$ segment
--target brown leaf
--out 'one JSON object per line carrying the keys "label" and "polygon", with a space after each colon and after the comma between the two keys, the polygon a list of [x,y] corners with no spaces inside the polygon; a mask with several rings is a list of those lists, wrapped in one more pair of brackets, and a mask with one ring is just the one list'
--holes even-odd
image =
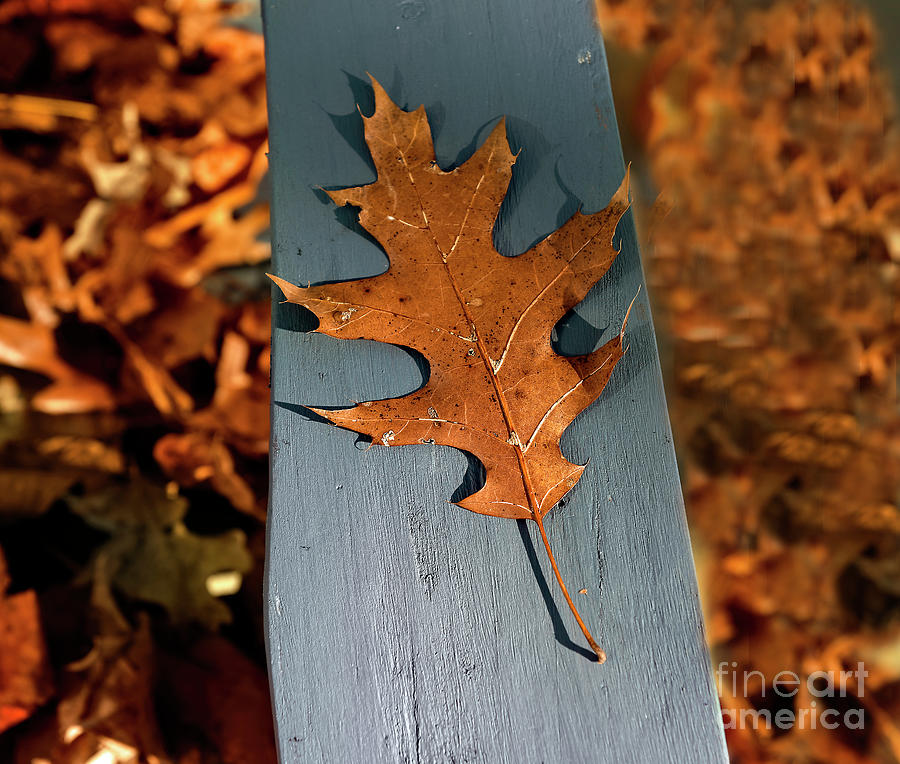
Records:
{"label": "brown leaf", "polygon": [[64,471],[52,471],[37,469],[0,469],[0,517],[5,518],[24,517],[41,514],[49,508],[51,504],[63,495],[77,479],[77,474]]}
{"label": "brown leaf", "polygon": [[51,378],[54,383],[39,392],[32,401],[34,409],[48,413],[75,413],[111,409],[114,405],[113,395],[107,386],[71,367],[58,357],[56,343],[52,331],[47,327],[0,315],[0,363],[21,369],[39,372]]}
{"label": "brown leaf", "polygon": [[61,435],[48,438],[37,444],[36,450],[41,456],[50,458],[60,466],[114,473],[122,473],[125,468],[124,455],[117,449],[95,438]]}
{"label": "brown leaf", "polygon": [[122,111],[122,119],[126,140],[128,144],[128,155],[126,160],[121,162],[104,162],[98,156],[96,148],[91,141],[85,142],[82,150],[82,162],[90,176],[99,197],[110,200],[131,201],[141,198],[145,192],[149,180],[152,158],[149,148],[141,142],[138,107],[130,102],[125,104]]}
{"label": "brown leaf", "polygon": [[243,144],[232,140],[209,148],[194,157],[191,163],[192,174],[195,182],[200,188],[207,192],[214,192],[219,190],[239,173],[246,168],[251,159],[251,151]]}
{"label": "brown leaf", "polygon": [[190,418],[191,427],[222,436],[227,442],[239,451],[250,456],[266,455],[268,449],[269,415],[269,393],[266,380],[248,368],[251,352],[250,344],[247,339],[236,332],[227,332],[223,340],[216,370],[216,391],[211,405]]}
{"label": "brown leaf", "polygon": [[0,10],[0,24],[20,16],[51,16],[67,14],[78,14],[101,13],[111,19],[128,17],[132,5],[131,0],[10,0]]}
{"label": "brown leaf", "polygon": [[32,590],[6,597],[4,593],[9,583],[5,561],[0,550],[0,733],[27,718],[51,696],[52,684],[36,596]]}
{"label": "brown leaf", "polygon": [[182,234],[200,225],[204,233],[211,234],[239,208],[252,202],[258,193],[258,184],[268,168],[267,154],[268,144],[264,142],[257,150],[250,165],[246,181],[237,184],[219,193],[209,200],[183,210],[171,218],[155,224],[142,233],[147,244],[160,249],[171,247]]}
{"label": "brown leaf", "polygon": [[166,415],[186,413],[193,409],[193,400],[177,383],[171,375],[147,356],[138,344],[130,340],[124,332],[114,325],[108,325],[112,333],[123,347],[127,364],[126,368],[133,373],[150,399],[161,413]]}
{"label": "brown leaf", "polygon": [[215,357],[215,341],[224,312],[222,303],[201,290],[192,290],[178,293],[168,299],[164,309],[149,317],[136,334],[137,341],[148,356],[156,360],[166,369],[171,369],[194,358],[202,357],[212,361]]}
{"label": "brown leaf", "polygon": [[21,237],[16,240],[7,258],[0,262],[0,275],[18,283],[22,290],[23,301],[33,322],[55,328],[59,321],[57,311],[71,311],[75,304],[71,293],[72,287],[64,266],[62,237],[58,226],[51,224],[45,227],[40,237],[34,240],[27,237]]}
{"label": "brown leaf", "polygon": [[[486,468],[486,485],[457,504],[472,511],[503,518],[535,520],[544,535],[542,519],[575,484],[585,468],[566,461],[560,450],[559,439],[572,420],[599,396],[623,352],[622,332],[589,355],[563,358],[551,348],[550,333],[557,320],[581,301],[618,255],[611,242],[618,222],[628,207],[627,177],[607,208],[591,216],[579,213],[523,255],[509,259],[494,251],[491,232],[509,183],[515,158],[508,146],[502,120],[470,160],[450,173],[437,167],[424,107],[410,113],[400,110],[375,80],[375,115],[365,119],[365,134],[379,177],[371,185],[329,192],[334,202],[361,207],[360,222],[384,247],[391,260],[387,273],[369,279],[305,289],[275,278],[288,300],[307,307],[320,319],[317,331],[337,338],[387,341],[423,352],[430,365],[430,377],[424,388],[401,398],[365,403],[340,411],[313,410],[337,425],[365,435],[384,446],[432,443],[457,447],[478,456]],[[604,656],[582,624],[587,638],[602,661]]]}
{"label": "brown leaf", "polygon": [[154,447],[154,457],[168,476],[177,481],[180,485],[189,487],[206,482],[216,491],[230,500],[235,508],[264,520],[265,512],[258,505],[252,489],[242,477],[236,473],[234,459],[226,446],[220,439],[200,433],[169,434],[160,439]]}
{"label": "brown leaf", "polygon": [[[776,0],[764,3],[697,3],[692,0],[597,0],[607,44],[639,47],[635,108],[653,186],[666,196],[665,212],[647,226],[647,274],[655,289],[662,340],[670,347],[673,428],[685,479],[689,514],[709,635],[716,657],[743,671],[761,671],[770,681],[777,671],[852,668],[862,659],[867,668],[865,731],[792,729],[783,734],[764,727],[725,731],[734,762],[897,761],[900,735],[885,719],[896,719],[900,694],[894,657],[880,645],[895,643],[898,614],[897,551],[900,546],[900,419],[897,407],[900,271],[897,267],[900,148],[889,84],[881,71],[872,14],[841,0]],[[720,685],[726,708],[759,702],[751,693],[735,699]],[[840,661],[828,660],[821,646],[841,642]],[[612,78],[621,88],[627,78],[610,55]],[[637,22],[649,12],[660,24],[650,33]],[[875,681],[892,682],[886,698]],[[793,708],[802,712],[810,702],[798,698]]]}
{"label": "brown leaf", "polygon": [[164,655],[160,658],[166,697],[172,699],[180,723],[200,728],[216,748],[225,764],[275,764],[277,760],[270,718],[272,714],[266,673],[228,641],[216,634],[202,637],[191,645],[186,655]]}
{"label": "brown leaf", "polygon": [[[154,703],[155,653],[149,619],[145,613],[139,614],[138,627],[133,629],[120,612],[113,598],[105,572],[98,568],[93,586],[91,602],[93,614],[99,625],[91,650],[84,657],[67,667],[65,679],[66,688],[57,710],[60,740],[56,743],[53,760],[82,761],[86,759],[69,757],[84,750],[92,756],[108,748],[125,747],[144,754],[148,761],[167,762],[155,713]],[[120,761],[117,757],[106,760]]]}
{"label": "brown leaf", "polygon": [[205,223],[210,240],[193,260],[178,272],[171,274],[173,281],[184,287],[194,286],[210,273],[223,268],[244,265],[254,265],[269,260],[271,256],[270,244],[258,239],[269,227],[269,211],[267,205],[258,205],[237,219],[226,210],[210,217]]}

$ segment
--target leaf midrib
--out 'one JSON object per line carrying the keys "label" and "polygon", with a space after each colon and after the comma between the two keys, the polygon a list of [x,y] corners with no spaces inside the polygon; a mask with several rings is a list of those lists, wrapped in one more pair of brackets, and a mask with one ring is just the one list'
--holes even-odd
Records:
{"label": "leaf midrib", "polygon": [[[509,434],[508,444],[512,446],[517,458],[524,487],[532,514],[540,523],[540,507],[537,502],[521,441],[515,429],[510,411],[492,366],[490,357],[479,333],[477,324],[471,315],[457,283],[448,265],[449,253],[445,255],[431,229],[424,206],[404,151],[400,147],[394,127],[394,122],[388,113],[387,117],[395,147],[400,154],[412,188],[419,204],[423,219],[430,234],[436,250],[440,256],[448,279],[460,306],[461,311],[472,328],[477,348],[496,395],[500,410]],[[476,196],[487,173],[485,170],[477,183],[464,215],[451,252],[458,242]],[[485,163],[485,167],[489,167],[495,151],[493,148]],[[419,122],[417,122],[412,141],[417,134]]]}

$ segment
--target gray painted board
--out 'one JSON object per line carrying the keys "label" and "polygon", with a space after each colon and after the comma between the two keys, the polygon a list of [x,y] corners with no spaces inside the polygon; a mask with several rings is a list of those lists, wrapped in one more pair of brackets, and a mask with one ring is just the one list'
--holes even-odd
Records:
{"label": "gray painted board", "polygon": [[[630,349],[601,398],[575,421],[562,440],[567,459],[590,464],[579,484],[549,516],[548,529],[563,574],[585,617],[610,659],[602,667],[594,663],[552,576],[534,524],[478,516],[447,503],[477,472],[461,451],[433,446],[365,449],[354,434],[308,419],[302,405],[335,406],[408,393],[422,384],[423,370],[412,355],[391,345],[306,334],[310,324],[297,306],[275,306],[273,337],[272,481],[267,578],[267,634],[280,751],[283,762],[706,762],[727,760],[702,626],[695,578],[651,319],[643,291],[629,322]],[[365,73],[369,70],[408,109],[425,103],[443,168],[464,160],[504,114],[512,149],[524,148],[494,234],[501,253],[514,256],[553,230],[582,204],[588,212],[605,206],[624,171],[603,46],[584,0],[377,0],[267,0],[263,4],[268,62],[275,272],[299,284],[379,274],[386,266],[385,255],[317,191],[317,186],[349,186],[375,180],[355,105],[372,109]],[[620,226],[623,250],[610,272],[556,329],[561,352],[586,352],[615,332],[643,277],[630,213]]]}

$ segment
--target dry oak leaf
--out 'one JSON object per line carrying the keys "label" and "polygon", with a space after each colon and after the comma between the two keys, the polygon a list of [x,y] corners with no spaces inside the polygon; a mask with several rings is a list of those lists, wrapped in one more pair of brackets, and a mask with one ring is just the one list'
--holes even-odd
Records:
{"label": "dry oak leaf", "polygon": [[[576,214],[559,229],[519,257],[504,257],[493,248],[492,230],[511,177],[515,157],[509,149],[503,120],[466,164],[446,173],[437,165],[424,106],[412,112],[401,111],[374,80],[376,110],[365,122],[365,136],[379,176],[371,185],[327,192],[336,203],[360,207],[360,222],[387,251],[391,264],[385,274],[356,281],[303,288],[273,277],[287,299],[312,311],[320,321],[316,331],[336,338],[378,340],[419,350],[430,363],[430,377],[424,387],[404,397],[365,403],[339,411],[311,409],[334,424],[365,435],[386,446],[428,443],[452,446],[474,454],[485,465],[486,485],[457,504],[466,509],[491,516],[537,521],[551,558],[542,519],[575,484],[585,468],[563,458],[559,439],[574,418],[600,395],[624,349],[622,332],[588,356],[562,357],[552,349],[550,334],[555,323],[582,300],[619,254],[612,244],[617,223],[628,207],[627,176],[607,208],[593,215]],[[559,582],[584,634],[601,661],[604,657],[576,612],[554,563]]]}
{"label": "dry oak leaf", "polygon": [[3,553],[0,549],[0,733],[29,717],[35,710],[49,699],[53,691],[52,674],[47,655],[36,593],[30,590],[13,595],[5,595],[10,582]]}
{"label": "dry oak leaf", "polygon": [[5,316],[0,315],[0,364],[44,374],[52,380],[51,384],[37,393],[30,403],[35,410],[51,414],[69,414],[108,410],[115,407],[114,394],[105,384],[75,369],[59,357],[55,336],[49,327]]}

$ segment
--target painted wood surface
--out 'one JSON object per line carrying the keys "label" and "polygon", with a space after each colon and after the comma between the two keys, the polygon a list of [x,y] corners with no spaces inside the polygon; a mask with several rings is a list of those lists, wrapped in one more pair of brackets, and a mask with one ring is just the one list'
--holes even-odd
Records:
{"label": "painted wood surface", "polygon": [[[548,529],[561,569],[582,613],[610,657],[602,667],[594,663],[555,583],[533,523],[506,521],[465,512],[449,503],[479,472],[459,450],[437,446],[366,449],[353,434],[306,418],[302,405],[333,406],[403,394],[421,386],[424,372],[413,356],[394,346],[306,334],[311,322],[296,305],[274,308],[272,476],[267,582],[267,640],[282,762],[717,762],[727,760],[697,599],[696,583],[650,314],[643,290],[629,324],[630,349],[599,401],[577,419],[562,439],[566,458],[589,466],[579,484],[549,516]],[[465,160],[501,115],[506,115],[511,146],[522,151],[494,235],[501,253],[514,256],[556,228],[580,206],[592,212],[606,205],[624,172],[603,48],[586,2],[549,0],[265,0],[264,13],[268,61],[275,272],[298,283],[347,279],[383,272],[387,258],[316,187],[351,186],[375,180],[356,107],[372,111],[365,72],[372,72],[398,104],[426,107],[443,168]],[[553,334],[562,353],[586,352],[613,334],[643,278],[630,213],[620,226],[623,250],[612,269]]]}

